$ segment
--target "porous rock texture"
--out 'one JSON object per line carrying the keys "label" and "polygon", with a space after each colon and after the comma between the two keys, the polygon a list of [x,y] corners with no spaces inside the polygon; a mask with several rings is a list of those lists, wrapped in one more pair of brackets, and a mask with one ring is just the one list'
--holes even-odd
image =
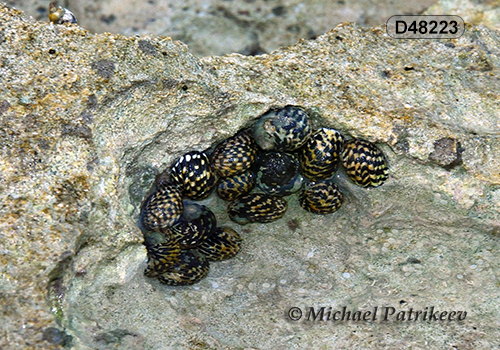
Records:
{"label": "porous rock texture", "polygon": [[[0,313],[0,349],[45,349],[66,347],[76,349],[192,349],[389,348],[498,348],[500,256],[498,238],[500,234],[499,33],[483,27],[468,26],[463,37],[455,40],[394,40],[382,28],[362,29],[346,23],[315,39],[261,56],[194,57],[183,43],[159,36],[126,37],[108,34],[93,35],[77,25],[38,23],[15,10],[0,5]],[[352,185],[342,172],[335,178],[346,199],[341,210],[321,217],[301,210],[296,196],[289,197],[289,210],[279,222],[241,227],[229,221],[222,201],[214,196],[206,201],[221,223],[235,228],[244,238],[241,254],[225,262],[213,263],[209,275],[193,287],[167,287],[143,275],[147,257],[136,222],[140,203],[150,190],[156,175],[187,150],[202,150],[231,135],[270,108],[288,105],[302,105],[311,114],[315,125],[338,128],[343,134],[375,141],[387,156],[391,176],[382,187],[368,190]],[[412,310],[467,311],[464,321],[381,321],[307,321],[308,307],[338,310],[366,311],[392,307],[398,312]],[[290,320],[288,309],[299,306],[304,312],[301,321]]]}

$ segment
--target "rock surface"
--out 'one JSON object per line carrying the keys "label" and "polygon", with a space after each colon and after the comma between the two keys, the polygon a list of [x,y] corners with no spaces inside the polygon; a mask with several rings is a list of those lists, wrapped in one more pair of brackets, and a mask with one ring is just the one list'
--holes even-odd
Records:
{"label": "rock surface", "polygon": [[[437,1],[435,0],[424,0],[416,2],[397,2],[389,0],[379,0],[375,2],[368,0],[333,1],[325,0],[246,0],[242,1],[226,0],[164,0],[160,1],[114,0],[66,0],[63,4],[75,14],[80,25],[94,33],[110,32],[115,34],[136,35],[148,34],[167,35],[188,45],[191,53],[198,56],[219,55],[235,52],[252,55],[264,53],[294,44],[299,38],[310,39],[322,34],[342,22],[353,22],[366,26],[379,26],[386,22],[389,17],[395,14],[420,13]],[[13,6],[28,13],[38,20],[47,21],[47,10],[50,0],[11,0]]]}
{"label": "rock surface", "polygon": [[[195,58],[183,43],[159,36],[126,37],[108,34],[93,35],[78,26],[37,23],[20,12],[0,6],[0,199],[0,302],[2,313],[0,344],[1,349],[45,349],[63,347],[78,349],[250,348],[273,349],[338,347],[371,349],[407,347],[440,349],[451,348],[492,348],[500,346],[498,335],[500,192],[499,33],[486,28],[469,26],[461,39],[440,41],[392,40],[382,28],[366,29],[344,24],[312,41],[304,41],[267,55],[248,57],[235,54],[221,57]],[[391,177],[382,187],[369,190],[355,187],[341,172],[337,179],[346,202],[335,214],[319,216],[302,211],[295,196],[290,198],[286,217],[272,224],[253,224],[242,228],[228,221],[224,203],[214,196],[207,201],[220,221],[238,230],[244,239],[241,253],[229,261],[213,264],[209,276],[193,287],[167,287],[143,276],[146,256],[137,222],[139,204],[150,189],[156,175],[187,150],[201,150],[229,136],[273,106],[302,105],[313,115],[315,124],[338,128],[344,134],[376,141],[389,160]],[[440,311],[467,311],[467,319],[460,321],[305,321],[307,308],[320,307],[365,311],[392,306],[396,311],[434,307]],[[286,315],[292,305],[304,309],[303,320],[293,322]]]}

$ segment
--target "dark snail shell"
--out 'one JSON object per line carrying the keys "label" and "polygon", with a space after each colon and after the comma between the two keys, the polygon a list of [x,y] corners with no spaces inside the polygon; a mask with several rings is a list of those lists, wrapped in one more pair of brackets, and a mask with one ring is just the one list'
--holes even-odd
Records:
{"label": "dark snail shell", "polygon": [[171,177],[174,183],[178,184],[181,189],[184,196],[190,199],[196,200],[200,200],[208,197],[217,184],[217,176],[213,171],[208,157],[204,152],[192,151],[179,158],[172,168],[171,173]]}
{"label": "dark snail shell", "polygon": [[323,128],[316,131],[299,150],[300,171],[306,178],[313,181],[330,178],[335,174],[340,164],[344,141],[342,135],[336,130],[328,128]]}
{"label": "dark snail shell", "polygon": [[299,190],[302,184],[303,179],[299,172],[299,162],[295,157],[288,153],[271,151],[262,153],[258,155],[255,165],[255,171],[257,179],[257,186],[266,193],[275,195],[284,196],[288,195]]}
{"label": "dark snail shell", "polygon": [[254,175],[252,171],[248,170],[243,173],[238,175],[236,175],[220,179],[217,189],[217,193],[222,200],[231,201],[237,198],[250,192],[254,188],[256,183]]}
{"label": "dark snail shell", "polygon": [[325,214],[332,213],[338,210],[341,206],[343,198],[341,193],[338,188],[331,179],[314,182],[309,182],[304,185],[304,188],[299,197],[299,202],[302,208],[312,213],[319,214]]}
{"label": "dark snail shell", "polygon": [[163,184],[151,195],[150,195],[143,205],[141,215],[141,221],[143,225],[147,230],[154,231],[168,232],[170,227],[180,218],[183,210],[183,204],[181,194],[176,185],[167,184]]}
{"label": "dark snail shell", "polygon": [[291,151],[295,150],[304,144],[311,133],[311,129],[308,116],[304,109],[294,106],[288,106],[278,110],[270,110],[259,118],[255,123],[253,129],[254,138],[257,144],[264,150],[270,150]]}
{"label": "dark snail shell", "polygon": [[187,249],[195,247],[201,244],[216,228],[217,224],[215,216],[211,210],[205,206],[194,203],[190,203],[184,200],[184,211],[179,221],[171,227],[172,234],[172,238],[177,241],[182,249]]}
{"label": "dark snail shell", "polygon": [[287,207],[287,202],[282,197],[259,193],[255,193],[253,194],[245,195],[232,202],[228,206],[228,213],[231,220],[242,225],[250,223],[263,223],[275,221],[280,218],[285,214]]}
{"label": "dark snail shell", "polygon": [[156,277],[172,268],[180,259],[181,250],[179,244],[174,241],[167,242],[169,243],[158,244],[154,246],[150,246],[147,248],[148,258],[148,264],[144,272],[145,275],[149,277]]}
{"label": "dark snail shell", "polygon": [[342,162],[347,174],[352,181],[359,186],[364,187],[377,187],[383,184],[388,177],[388,169],[384,155],[373,143],[363,140],[358,139],[354,140],[351,140],[345,143],[342,155]]}
{"label": "dark snail shell", "polygon": [[156,277],[160,282],[167,285],[177,286],[186,285],[191,285],[197,282],[207,275],[209,268],[209,263],[205,256],[196,250],[192,249],[193,250],[182,251],[177,262],[172,268]]}
{"label": "dark snail shell", "polygon": [[204,254],[209,261],[219,261],[226,260],[235,256],[239,252],[242,240],[239,234],[233,229],[226,227],[219,227],[214,231],[212,235],[199,246],[198,249],[202,254]]}
{"label": "dark snail shell", "polygon": [[257,152],[257,146],[250,133],[248,130],[242,130],[234,136],[225,140],[216,147],[212,153],[210,158],[214,169],[221,177],[227,177],[237,175],[242,173],[249,169],[253,163]]}

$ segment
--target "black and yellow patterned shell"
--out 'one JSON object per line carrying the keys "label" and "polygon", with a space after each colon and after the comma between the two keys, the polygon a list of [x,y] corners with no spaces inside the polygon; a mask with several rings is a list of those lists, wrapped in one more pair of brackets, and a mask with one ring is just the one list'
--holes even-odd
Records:
{"label": "black and yellow patterned shell", "polygon": [[158,280],[163,284],[175,286],[187,285],[191,285],[197,282],[207,275],[209,271],[209,263],[203,254],[194,249],[182,251],[178,260],[174,265],[174,266],[167,271],[157,276]]}
{"label": "black and yellow patterned shell", "polygon": [[305,144],[299,149],[298,153],[300,164],[300,171],[308,180],[315,181],[332,177],[338,169],[340,164],[344,141],[342,135],[336,130],[329,128],[321,128],[311,135]]}
{"label": "black and yellow patterned shell", "polygon": [[157,190],[147,198],[143,204],[140,219],[143,225],[146,230],[155,231],[168,232],[171,226],[180,219],[183,211],[183,203],[181,193],[176,185],[168,184],[161,184]]}
{"label": "black and yellow patterned shell", "polygon": [[217,187],[217,193],[220,198],[227,201],[231,201],[237,198],[250,192],[254,188],[256,183],[255,176],[252,171],[248,170],[240,174],[220,179],[219,183]]}
{"label": "black and yellow patterned shell", "polygon": [[235,256],[240,250],[242,240],[239,234],[234,230],[228,227],[219,227],[197,248],[210,261],[219,261],[226,260]]}
{"label": "black and yellow patterned shell", "polygon": [[172,237],[173,240],[177,241],[182,249],[187,249],[196,247],[209,237],[216,228],[217,224],[215,216],[211,210],[205,206],[195,203],[191,203],[187,201],[184,201],[184,208],[183,213],[179,221],[171,227]]}
{"label": "black and yellow patterned shell", "polygon": [[273,109],[267,112],[263,115],[254,123],[253,130],[254,138],[259,147],[265,150],[292,151],[296,150],[304,144],[312,131],[310,126],[309,117],[305,110],[300,107],[294,106],[287,106],[281,109]]}
{"label": "black and yellow patterned shell", "polygon": [[384,155],[373,143],[360,139],[356,139],[345,142],[342,158],[342,164],[345,169],[347,174],[352,181],[359,186],[364,187],[377,187],[383,184],[388,177],[388,167]]}
{"label": "black and yellow patterned shell", "polygon": [[327,214],[335,212],[341,207],[343,199],[341,192],[331,179],[317,181],[306,183],[299,197],[299,202],[302,208],[312,213],[319,214]]}
{"label": "black and yellow patterned shell", "polygon": [[250,223],[265,223],[274,221],[282,217],[285,213],[287,209],[287,203],[285,199],[277,196],[259,193],[254,193],[243,196],[232,202],[228,206],[228,214],[231,220],[242,225]]}
{"label": "black and yellow patterned shell", "polygon": [[185,197],[195,200],[200,200],[208,197],[217,184],[217,176],[213,171],[208,157],[204,152],[192,151],[180,157],[171,169],[171,177],[173,182],[178,185]]}
{"label": "black and yellow patterned shell", "polygon": [[250,168],[254,161],[257,153],[257,146],[249,131],[247,130],[242,130],[234,136],[225,140],[215,148],[210,157],[211,162],[216,172],[222,177],[227,177],[241,174]]}
{"label": "black and yellow patterned shell", "polygon": [[149,277],[156,277],[172,268],[175,264],[179,261],[181,252],[180,245],[175,241],[170,241],[170,242],[159,244],[152,246],[147,246],[148,263],[146,268],[144,274]]}

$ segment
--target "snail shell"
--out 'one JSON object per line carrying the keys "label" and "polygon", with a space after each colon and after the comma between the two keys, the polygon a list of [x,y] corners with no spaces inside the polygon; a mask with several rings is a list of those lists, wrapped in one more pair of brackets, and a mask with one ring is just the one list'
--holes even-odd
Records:
{"label": "snail shell", "polygon": [[219,227],[214,231],[212,235],[199,246],[198,249],[209,261],[222,261],[234,257],[240,250],[242,240],[239,234],[233,229],[226,227]]}
{"label": "snail shell", "polygon": [[356,139],[345,143],[342,155],[342,162],[347,174],[352,181],[359,186],[364,187],[377,187],[383,184],[388,177],[388,170],[386,161],[384,155],[373,143],[364,140]]}
{"label": "snail shell", "polygon": [[175,265],[167,271],[157,276],[158,280],[163,284],[175,286],[186,285],[191,285],[197,282],[207,275],[209,268],[209,263],[205,256],[196,250],[192,249],[185,251],[181,251],[179,259]]}
{"label": "snail shell", "polygon": [[266,193],[275,195],[284,196],[288,195],[299,190],[302,184],[303,178],[299,173],[299,162],[295,157],[288,153],[271,151],[271,152],[260,153],[255,164],[257,180],[257,186]]}
{"label": "snail shell", "polygon": [[275,221],[280,218],[285,214],[287,207],[287,202],[282,197],[259,193],[254,193],[243,196],[232,202],[228,206],[228,213],[231,220],[242,225],[249,223],[257,223],[255,222],[263,223]]}
{"label": "snail shell", "polygon": [[56,24],[71,23],[77,23],[76,17],[72,12],[67,9],[60,6],[58,6],[54,3],[53,2],[49,4],[49,19],[52,23]]}
{"label": "snail shell", "polygon": [[335,174],[340,164],[344,141],[342,135],[336,130],[328,128],[323,128],[316,131],[299,150],[300,171],[306,178],[313,181],[330,178]]}
{"label": "snail shell", "polygon": [[166,184],[162,184],[154,193],[147,198],[143,205],[141,215],[141,222],[146,229],[152,231],[159,231],[168,233],[171,226],[180,219],[183,209],[183,203],[181,194],[176,185]]}
{"label": "snail shell", "polygon": [[217,184],[217,176],[213,171],[208,157],[204,152],[192,151],[180,157],[171,169],[171,177],[174,183],[178,184],[182,190],[182,194],[188,198],[195,200],[200,200],[208,197]]}
{"label": "snail shell", "polygon": [[227,177],[237,175],[242,173],[249,169],[254,162],[257,151],[257,146],[249,131],[247,130],[242,130],[234,136],[225,140],[216,147],[212,153],[210,158],[213,166],[217,173],[222,177]]}
{"label": "snail shell", "polygon": [[294,106],[288,106],[278,110],[271,110],[264,114],[255,123],[253,129],[254,138],[257,144],[264,150],[270,150],[291,151],[295,150],[304,144],[311,133],[311,129],[308,116],[304,109]]}
{"label": "snail shell", "polygon": [[169,242],[165,243],[147,247],[148,259],[148,264],[144,272],[145,275],[149,277],[156,277],[161,274],[168,271],[170,269],[179,261],[181,252],[180,245],[174,241]]}
{"label": "snail shell", "polygon": [[205,206],[194,203],[190,203],[184,200],[184,208],[183,213],[179,221],[171,227],[172,238],[179,243],[182,249],[187,249],[195,247],[201,244],[216,228],[217,224],[215,216],[211,210]]}
{"label": "snail shell", "polygon": [[254,173],[247,169],[244,173],[221,179],[217,188],[217,193],[222,200],[231,201],[237,198],[250,192],[254,188],[256,183]]}
{"label": "snail shell", "polygon": [[341,206],[343,199],[342,195],[338,188],[331,179],[314,182],[309,182],[305,184],[304,188],[299,197],[299,202],[302,208],[312,213],[319,214],[325,214],[332,213],[338,210]]}

